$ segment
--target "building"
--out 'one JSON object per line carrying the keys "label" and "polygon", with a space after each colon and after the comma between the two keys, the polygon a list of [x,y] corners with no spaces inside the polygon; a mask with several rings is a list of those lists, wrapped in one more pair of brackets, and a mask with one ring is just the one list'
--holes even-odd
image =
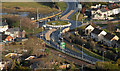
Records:
{"label": "building", "polygon": [[85,33],[86,35],[90,35],[90,34],[94,29],[95,28],[91,25],[87,25],[85,29]]}
{"label": "building", "polygon": [[95,28],[91,33],[91,38],[97,41],[99,40],[99,34],[103,31],[98,29],[99,28]]}
{"label": "building", "polygon": [[104,36],[103,42],[105,45],[114,47],[115,45],[115,41],[118,41],[119,39],[119,37],[115,35],[108,33]]}
{"label": "building", "polygon": [[0,32],[5,32],[8,28],[8,24],[6,22],[2,22],[0,25]]}
{"label": "building", "polygon": [[13,37],[12,37],[9,35],[2,35],[2,42],[6,42],[4,43],[8,42],[12,42],[13,41]]}
{"label": "building", "polygon": [[99,19],[103,20],[108,19],[112,19],[114,18],[109,16],[114,15],[116,15],[120,13],[120,3],[115,3],[113,4],[109,4],[106,6],[100,8],[96,7],[96,8],[91,10],[92,18],[95,19]]}
{"label": "building", "polygon": [[20,32],[20,29],[17,27],[13,28],[15,27],[8,29],[5,33],[6,35],[10,35],[11,36],[15,39],[18,37],[21,37],[19,36]]}

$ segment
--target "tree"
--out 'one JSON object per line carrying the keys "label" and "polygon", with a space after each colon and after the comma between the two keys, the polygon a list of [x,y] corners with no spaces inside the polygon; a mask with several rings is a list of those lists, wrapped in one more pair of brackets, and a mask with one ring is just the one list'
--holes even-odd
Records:
{"label": "tree", "polygon": [[86,8],[84,6],[81,11],[83,15],[84,15]]}

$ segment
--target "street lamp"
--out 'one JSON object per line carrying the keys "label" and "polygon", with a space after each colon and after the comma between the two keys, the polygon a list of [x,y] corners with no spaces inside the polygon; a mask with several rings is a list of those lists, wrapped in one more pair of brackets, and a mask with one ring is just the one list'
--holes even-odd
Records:
{"label": "street lamp", "polygon": [[83,46],[86,44],[82,44],[82,60],[83,58]]}
{"label": "street lamp", "polygon": [[104,61],[104,53],[107,51],[103,51],[103,63]]}

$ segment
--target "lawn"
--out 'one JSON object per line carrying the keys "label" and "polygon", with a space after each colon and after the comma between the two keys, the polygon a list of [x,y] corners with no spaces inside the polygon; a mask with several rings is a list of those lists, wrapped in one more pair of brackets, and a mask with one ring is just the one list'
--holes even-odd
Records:
{"label": "lawn", "polygon": [[60,6],[61,11],[64,11],[66,9],[67,5],[65,2],[57,2],[56,4],[59,8]]}
{"label": "lawn", "polygon": [[[65,21],[64,21],[51,21],[46,23],[49,25],[65,25],[69,23]],[[54,23],[56,24],[53,24]]]}
{"label": "lawn", "polygon": [[[48,4],[36,2],[4,2],[6,3],[2,3],[2,8],[4,9],[8,9],[10,12],[10,10],[19,11],[23,11],[32,12],[36,12],[37,10],[38,7],[38,12],[41,13],[45,14],[48,13],[55,11],[57,11],[57,9],[50,7],[51,5],[51,3],[46,3]],[[13,7],[18,7],[21,9],[16,9]],[[4,10],[3,11],[4,13]]]}
{"label": "lawn", "polygon": [[95,24],[101,27],[107,26],[107,24]]}
{"label": "lawn", "polygon": [[[86,54],[96,58],[102,60],[103,58],[103,57],[91,51],[84,47],[83,48],[83,52],[86,53]],[[79,47],[80,50],[82,50],[82,46],[78,45],[75,46]],[[110,60],[106,58],[105,57],[105,61],[112,61]]]}

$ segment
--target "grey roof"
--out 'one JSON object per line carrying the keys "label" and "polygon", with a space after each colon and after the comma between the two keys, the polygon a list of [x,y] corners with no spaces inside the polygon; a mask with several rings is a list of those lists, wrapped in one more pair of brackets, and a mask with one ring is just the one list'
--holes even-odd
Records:
{"label": "grey roof", "polygon": [[120,44],[120,39],[116,42],[119,44]]}
{"label": "grey roof", "polygon": [[93,33],[97,35],[101,33],[103,31],[97,28],[96,28],[90,33]]}
{"label": "grey roof", "polygon": [[14,33],[16,31],[20,31],[20,28],[18,27],[14,27],[16,28],[11,28],[6,31],[8,31],[12,33]]}
{"label": "grey roof", "polygon": [[110,40],[116,35],[110,34],[112,33],[108,33],[103,37],[109,40]]}
{"label": "grey roof", "polygon": [[100,9],[100,11],[104,12],[108,11],[105,9]]}
{"label": "grey roof", "polygon": [[0,23],[0,27],[1,26],[9,25],[5,22],[1,22],[3,23]]}

